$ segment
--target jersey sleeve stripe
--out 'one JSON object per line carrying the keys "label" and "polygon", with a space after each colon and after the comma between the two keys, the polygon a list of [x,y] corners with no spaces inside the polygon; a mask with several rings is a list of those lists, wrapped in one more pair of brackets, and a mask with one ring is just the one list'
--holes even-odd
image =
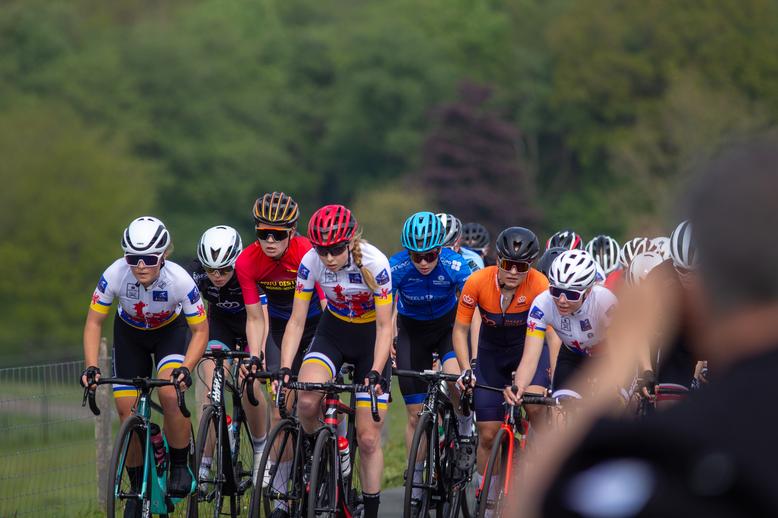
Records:
{"label": "jersey sleeve stripe", "polygon": [[536,328],[533,330],[529,328],[527,330],[527,336],[531,336],[535,337],[544,338],[546,334],[546,328]]}

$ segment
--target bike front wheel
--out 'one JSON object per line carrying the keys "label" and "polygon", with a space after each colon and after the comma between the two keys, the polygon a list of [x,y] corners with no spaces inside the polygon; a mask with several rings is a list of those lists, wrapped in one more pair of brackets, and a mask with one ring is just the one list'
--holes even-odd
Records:
{"label": "bike front wheel", "polygon": [[337,446],[337,434],[329,428],[324,428],[319,431],[315,445],[309,490],[307,518],[335,518],[338,504],[338,485],[340,465]]}
{"label": "bike front wheel", "polygon": [[[298,443],[299,430],[295,422],[291,419],[282,419],[269,434],[265,448],[260,461],[257,484],[253,487],[250,507],[251,511],[249,517],[269,517],[274,511],[276,506],[283,506],[289,513],[293,517],[299,516],[303,498],[302,477],[302,471],[303,455],[294,451]],[[267,469],[269,474],[267,485],[263,483],[264,473]],[[260,516],[260,510],[265,514]]]}
{"label": "bike front wheel", "polygon": [[[191,500],[189,518],[218,518],[222,511],[224,495],[222,491],[223,483],[223,469],[231,469],[230,459],[224,456],[224,445],[220,443],[227,438],[220,438],[220,414],[215,406],[207,406],[204,410],[198,429],[195,452],[195,470],[197,481],[196,495]],[[203,458],[211,458],[210,471],[203,466]]]}
{"label": "bike front wheel", "polygon": [[[492,510],[491,518],[512,515],[509,508],[515,512],[515,503],[511,499],[515,494],[514,487],[515,473],[521,454],[519,441],[514,438],[513,434],[502,428],[496,434],[488,462],[485,470],[483,485],[477,499],[478,508],[477,517],[484,518],[488,510]],[[513,456],[509,453],[512,441],[514,446]],[[496,488],[492,488],[493,483],[497,484]],[[491,492],[493,497],[488,497]]]}
{"label": "bike front wheel", "polygon": [[[404,511],[404,516],[409,517],[413,516],[426,517],[431,507],[432,494],[434,481],[434,463],[431,445],[436,445],[438,436],[437,429],[430,413],[425,413],[420,416],[414,435],[409,453],[405,486]],[[420,463],[420,469],[416,469],[416,463]]]}
{"label": "bike front wheel", "polygon": [[146,429],[141,418],[137,416],[131,416],[124,421],[118,432],[111,457],[106,500],[108,518],[122,518],[126,515],[140,515],[140,509],[150,506],[149,496],[141,494],[145,454]]}

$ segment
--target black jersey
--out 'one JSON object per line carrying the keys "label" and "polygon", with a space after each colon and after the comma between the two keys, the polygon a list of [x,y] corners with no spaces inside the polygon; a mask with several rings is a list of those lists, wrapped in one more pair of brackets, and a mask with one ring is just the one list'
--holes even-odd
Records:
{"label": "black jersey", "polygon": [[233,318],[237,316],[245,321],[246,316],[245,307],[241,286],[235,273],[223,287],[218,287],[213,284],[208,277],[200,261],[196,259],[189,264],[188,271],[194,280],[203,297],[209,304],[208,312],[210,316]]}

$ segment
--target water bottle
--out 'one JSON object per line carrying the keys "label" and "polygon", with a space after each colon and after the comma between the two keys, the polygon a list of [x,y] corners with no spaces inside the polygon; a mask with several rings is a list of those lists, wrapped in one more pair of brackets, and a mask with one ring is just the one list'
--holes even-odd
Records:
{"label": "water bottle", "polygon": [[350,450],[348,440],[344,437],[339,437],[338,440],[339,451],[340,455],[341,471],[343,477],[347,477],[351,474],[350,455]]}
{"label": "water bottle", "polygon": [[234,452],[235,447],[234,428],[232,424],[232,420],[230,415],[226,415],[226,419],[229,439],[231,451]]}
{"label": "water bottle", "polygon": [[159,472],[165,467],[166,456],[164,440],[159,426],[155,423],[151,423],[149,428],[150,430],[151,437],[150,437],[156,465]]}

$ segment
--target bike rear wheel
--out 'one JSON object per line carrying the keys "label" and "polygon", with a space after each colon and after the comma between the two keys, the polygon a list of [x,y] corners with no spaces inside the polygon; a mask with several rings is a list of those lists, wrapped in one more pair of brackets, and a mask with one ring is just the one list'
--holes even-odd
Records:
{"label": "bike rear wheel", "polygon": [[106,497],[108,518],[124,518],[125,512],[130,513],[132,508],[140,509],[150,505],[149,495],[141,495],[144,462],[146,429],[140,416],[131,416],[124,421],[118,431],[110,462],[107,493]]}
{"label": "bike rear wheel", "polygon": [[319,431],[314,449],[312,469],[308,497],[308,518],[335,518],[338,507],[338,482],[340,478],[340,464],[337,451],[337,434],[328,428],[324,428]]}
{"label": "bike rear wheel", "polygon": [[[431,507],[433,484],[433,457],[431,446],[437,443],[437,429],[430,413],[423,413],[420,417],[415,431],[409,452],[407,474],[405,483],[404,516],[409,517],[417,516],[425,518]],[[417,462],[424,463],[418,476],[415,467]],[[417,461],[421,456],[422,460]]]}

